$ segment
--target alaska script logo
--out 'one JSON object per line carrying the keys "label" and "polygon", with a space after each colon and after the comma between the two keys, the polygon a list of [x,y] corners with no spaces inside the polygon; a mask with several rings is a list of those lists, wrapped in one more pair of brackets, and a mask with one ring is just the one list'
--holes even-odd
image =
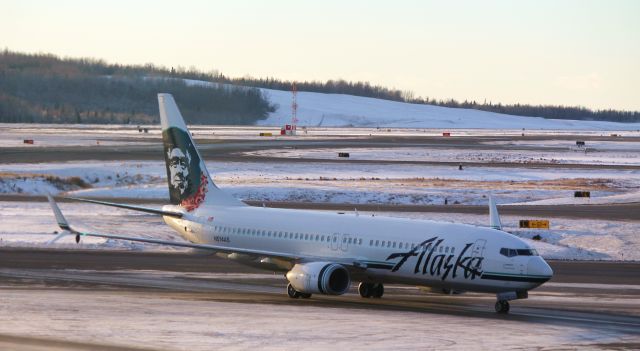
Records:
{"label": "alaska script logo", "polygon": [[393,272],[398,271],[411,257],[418,256],[414,269],[414,274],[428,274],[435,277],[441,277],[442,281],[450,277],[455,279],[459,273],[462,273],[465,279],[474,279],[482,274],[481,265],[484,257],[464,256],[473,244],[468,242],[457,257],[453,254],[438,254],[437,250],[444,240],[434,237],[424,241],[419,245],[407,252],[393,253],[387,258],[387,261],[400,257],[402,257],[391,270]]}

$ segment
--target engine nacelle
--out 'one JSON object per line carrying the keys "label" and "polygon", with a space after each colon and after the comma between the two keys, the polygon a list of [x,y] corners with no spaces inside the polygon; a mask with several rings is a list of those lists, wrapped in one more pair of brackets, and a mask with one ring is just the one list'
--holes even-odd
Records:
{"label": "engine nacelle", "polygon": [[351,284],[351,280],[348,270],[343,266],[339,264],[327,262],[310,262],[312,263],[297,264],[285,275],[295,290],[304,293],[317,293],[329,295],[341,295],[347,292]]}

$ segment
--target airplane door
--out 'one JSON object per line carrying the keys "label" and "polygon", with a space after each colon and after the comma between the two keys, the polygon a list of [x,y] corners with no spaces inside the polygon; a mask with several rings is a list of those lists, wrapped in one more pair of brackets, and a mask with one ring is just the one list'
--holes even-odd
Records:
{"label": "airplane door", "polygon": [[333,250],[337,250],[340,246],[339,238],[339,234],[335,233],[332,235],[331,242],[331,249]]}
{"label": "airplane door", "polygon": [[[484,257],[484,253],[486,242],[487,241],[483,239],[479,239],[477,240],[476,240],[472,248],[471,254],[472,258],[480,258]],[[482,265],[480,265],[479,269],[482,270]]]}
{"label": "airplane door", "polygon": [[471,255],[473,258],[478,257],[483,257],[484,255],[484,251],[486,242],[487,241],[483,239],[480,239],[476,240],[472,248]]}
{"label": "airplane door", "polygon": [[349,234],[343,234],[342,239],[342,241],[340,247],[341,251],[346,252],[348,249]]}

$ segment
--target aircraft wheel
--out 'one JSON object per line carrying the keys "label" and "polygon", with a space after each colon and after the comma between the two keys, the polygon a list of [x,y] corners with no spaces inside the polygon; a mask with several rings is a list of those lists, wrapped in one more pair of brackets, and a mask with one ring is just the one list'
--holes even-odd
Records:
{"label": "aircraft wheel", "polygon": [[373,284],[369,283],[361,282],[358,287],[358,291],[361,297],[365,298],[369,298],[372,296],[373,288],[372,290]]}
{"label": "aircraft wheel", "polygon": [[508,301],[496,301],[495,306],[495,311],[498,313],[505,314],[509,312],[510,306]]}
{"label": "aircraft wheel", "polygon": [[296,299],[301,297],[302,296],[301,293],[296,290],[295,289],[291,284],[288,284],[287,289],[287,295],[291,298],[292,298]]}
{"label": "aircraft wheel", "polygon": [[375,283],[377,284],[373,284],[373,288],[372,295],[373,298],[380,298],[383,296],[384,292],[384,288],[383,284],[379,283]]}
{"label": "aircraft wheel", "polygon": [[300,297],[306,299],[310,298],[313,295],[309,293],[300,293]]}

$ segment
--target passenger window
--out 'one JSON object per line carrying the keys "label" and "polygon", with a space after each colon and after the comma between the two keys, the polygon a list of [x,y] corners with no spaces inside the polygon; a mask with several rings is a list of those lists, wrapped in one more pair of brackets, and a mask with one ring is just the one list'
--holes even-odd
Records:
{"label": "passenger window", "polygon": [[360,239],[362,238],[358,239],[358,244],[361,245],[362,245],[362,239]]}
{"label": "passenger window", "polygon": [[445,247],[445,253],[448,253],[449,251],[449,247]]}
{"label": "passenger window", "polygon": [[395,248],[396,248],[396,242],[393,242],[393,243],[392,247]]}
{"label": "passenger window", "polygon": [[370,246],[373,246],[373,239],[371,239],[370,242]]}
{"label": "passenger window", "polygon": [[389,241],[388,240],[387,245],[388,248],[391,247],[391,242]]}
{"label": "passenger window", "polygon": [[337,236],[334,236],[333,238],[333,242],[337,242]]}
{"label": "passenger window", "polygon": [[384,239],[381,243],[381,246],[384,247],[385,246],[385,242]]}
{"label": "passenger window", "polygon": [[375,246],[378,247],[379,245],[379,240],[376,240],[375,242]]}
{"label": "passenger window", "polygon": [[454,247],[451,247],[451,254],[454,254]]}

